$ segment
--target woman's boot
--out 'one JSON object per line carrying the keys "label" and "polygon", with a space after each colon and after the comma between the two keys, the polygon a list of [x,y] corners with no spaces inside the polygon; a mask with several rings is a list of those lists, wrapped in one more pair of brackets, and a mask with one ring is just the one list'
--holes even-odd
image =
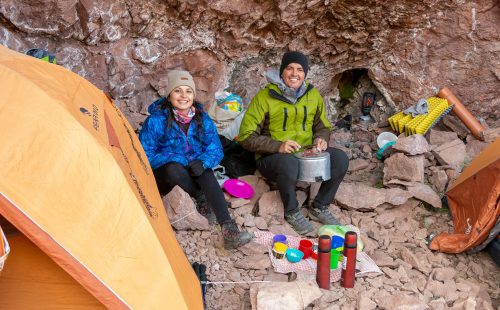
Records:
{"label": "woman's boot", "polygon": [[224,249],[235,249],[251,241],[253,235],[245,231],[240,231],[237,226],[233,219],[226,222],[221,225],[223,238],[224,238]]}
{"label": "woman's boot", "polygon": [[199,192],[194,199],[196,203],[198,212],[206,218],[208,219],[209,225],[215,225],[217,221],[216,217],[206,198],[205,194],[201,192]]}

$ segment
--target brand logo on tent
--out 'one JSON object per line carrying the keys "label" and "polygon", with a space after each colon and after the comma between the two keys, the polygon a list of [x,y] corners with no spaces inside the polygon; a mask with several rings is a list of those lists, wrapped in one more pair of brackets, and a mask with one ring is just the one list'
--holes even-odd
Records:
{"label": "brand logo on tent", "polygon": [[97,131],[99,128],[99,114],[98,116],[99,111],[98,107],[94,104],[93,105],[93,109],[92,114],[90,111],[83,107],[80,107],[80,111],[84,114],[88,116],[92,116],[92,122],[93,128]]}
{"label": "brand logo on tent", "polygon": [[91,116],[91,114],[86,108],[82,107],[81,106],[80,110],[82,113],[88,116]]}
{"label": "brand logo on tent", "polygon": [[93,111],[92,115],[93,119],[93,126],[96,131],[99,129],[99,114],[98,116],[99,111],[98,107],[94,104],[93,105]]}

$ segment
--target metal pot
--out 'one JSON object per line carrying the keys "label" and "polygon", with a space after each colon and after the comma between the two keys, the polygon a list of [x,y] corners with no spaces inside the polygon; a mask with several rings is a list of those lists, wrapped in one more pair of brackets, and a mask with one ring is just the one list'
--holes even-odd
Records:
{"label": "metal pot", "polygon": [[315,154],[308,155],[304,155],[304,152],[299,152],[294,154],[299,160],[299,173],[298,180],[306,182],[320,182],[329,180],[331,177],[331,173],[330,154],[327,152],[323,152]]}

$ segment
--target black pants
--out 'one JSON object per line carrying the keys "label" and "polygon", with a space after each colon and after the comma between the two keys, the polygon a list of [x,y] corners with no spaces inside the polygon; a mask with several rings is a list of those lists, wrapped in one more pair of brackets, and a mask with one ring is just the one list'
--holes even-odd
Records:
{"label": "black pants", "polygon": [[221,224],[230,220],[231,219],[223,193],[211,169],[207,169],[198,177],[192,177],[188,172],[187,168],[176,162],[170,162],[154,170],[154,174],[160,193],[164,195],[171,191],[174,186],[178,185],[192,197],[196,198],[203,194],[205,195],[209,206],[215,213],[218,223]]}
{"label": "black pants", "polygon": [[[272,181],[276,182],[285,210],[285,214],[298,210],[298,202],[296,198],[296,187],[299,171],[299,164],[298,159],[292,154],[275,153],[271,155],[265,156],[257,161],[257,168],[264,177]],[[313,206],[319,207],[329,205],[333,200],[341,182],[346,174],[349,164],[349,160],[346,154],[341,150],[329,147],[326,151],[330,153],[331,169],[331,179],[327,181],[322,182],[318,193],[313,202]]]}

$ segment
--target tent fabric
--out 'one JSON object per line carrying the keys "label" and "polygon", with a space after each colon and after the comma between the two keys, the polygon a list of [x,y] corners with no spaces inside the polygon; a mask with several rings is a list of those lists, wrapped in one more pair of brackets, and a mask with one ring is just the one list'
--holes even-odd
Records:
{"label": "tent fabric", "polygon": [[105,309],[105,307],[74,279],[60,267],[25,236],[19,233],[18,234],[9,236],[9,242],[15,250],[9,257],[8,262],[8,266],[1,275],[0,288],[0,301],[1,309],[34,309],[33,305],[42,305],[46,309],[55,309],[59,308],[72,309]]}
{"label": "tent fabric", "polygon": [[454,227],[454,233],[449,233],[443,232],[435,237],[430,244],[430,249],[448,253],[460,253],[476,247],[485,241],[497,221],[500,214],[500,137],[496,141],[489,145],[461,174],[449,189],[447,193],[448,202],[453,219]]}
{"label": "tent fabric", "polygon": [[[149,308],[202,309],[201,287],[192,268],[177,241],[170,225],[149,164],[139,141],[124,116],[105,94],[86,80],[64,68],[10,50],[0,45],[0,136],[2,147],[0,151],[0,214],[12,224],[107,308]],[[11,256],[17,250],[11,246]]]}

